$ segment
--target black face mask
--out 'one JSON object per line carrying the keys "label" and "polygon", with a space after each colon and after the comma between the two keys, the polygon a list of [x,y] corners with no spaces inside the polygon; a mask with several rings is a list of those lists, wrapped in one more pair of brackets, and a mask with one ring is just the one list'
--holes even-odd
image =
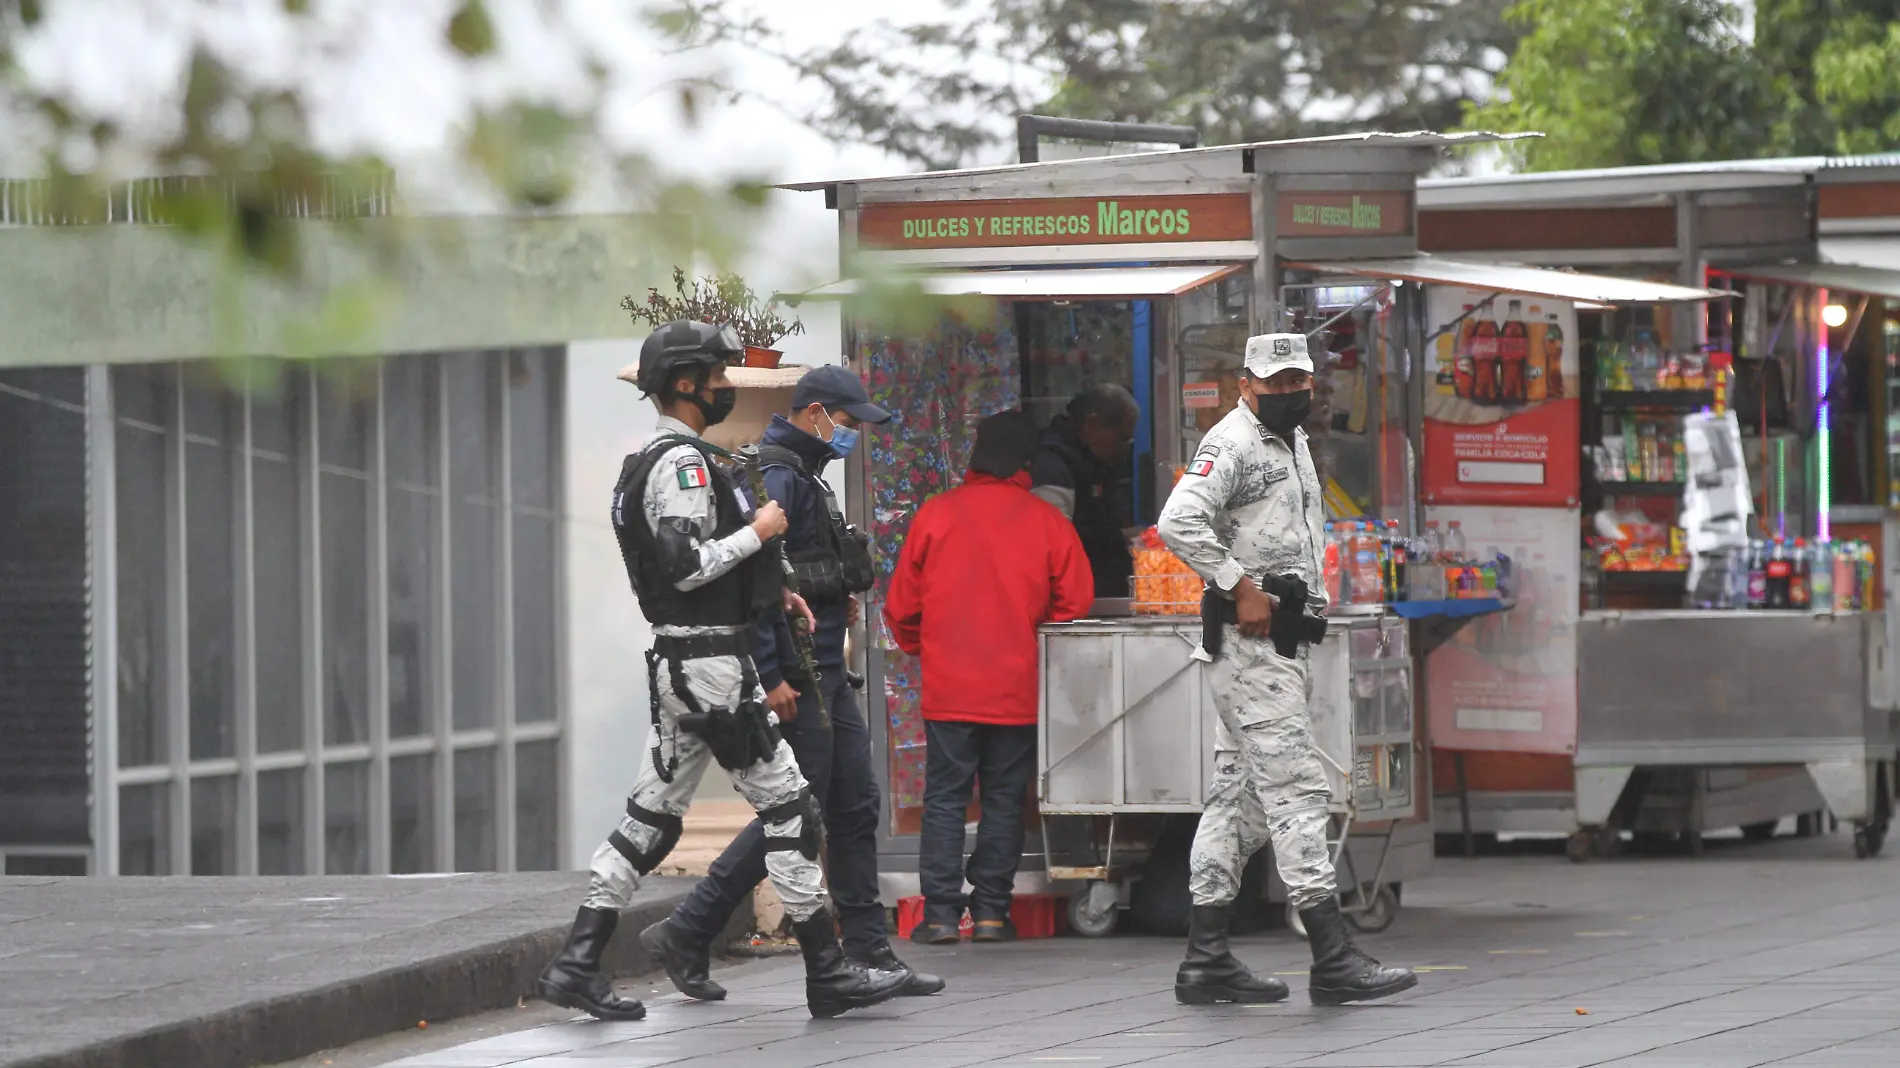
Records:
{"label": "black face mask", "polygon": [[713,398],[709,403],[704,397],[697,393],[690,395],[691,401],[698,407],[705,419],[708,427],[720,424],[731,415],[736,406],[737,398],[737,388],[728,386],[712,389]]}
{"label": "black face mask", "polygon": [[1283,437],[1290,437],[1309,417],[1311,406],[1311,389],[1293,392],[1261,394],[1255,396],[1257,419],[1270,431]]}

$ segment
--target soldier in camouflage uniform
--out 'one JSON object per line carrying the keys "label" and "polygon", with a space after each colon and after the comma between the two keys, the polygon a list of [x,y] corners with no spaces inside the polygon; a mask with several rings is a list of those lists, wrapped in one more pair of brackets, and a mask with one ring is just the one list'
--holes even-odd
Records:
{"label": "soldier in camouflage uniform", "polygon": [[1191,853],[1192,918],[1187,956],[1177,973],[1176,998],[1186,1004],[1272,1002],[1288,996],[1285,983],[1253,975],[1228,948],[1228,930],[1244,864],[1253,852],[1270,839],[1290,902],[1302,915],[1314,953],[1309,993],[1315,1004],[1338,1004],[1387,996],[1416,984],[1410,970],[1385,968],[1352,946],[1341,916],[1328,842],[1330,787],[1315,748],[1307,705],[1311,686],[1307,643],[1285,657],[1268,634],[1287,626],[1323,634],[1323,623],[1286,618],[1274,623],[1275,605],[1266,588],[1303,584],[1307,602],[1321,608],[1322,494],[1302,426],[1310,409],[1313,365],[1300,334],[1273,334],[1249,338],[1241,382],[1242,402],[1209,431],[1159,518],[1159,533],[1171,550],[1211,584],[1205,607],[1223,622],[1207,643],[1221,650],[1210,668],[1210,687],[1219,715],[1215,774]]}
{"label": "soldier in camouflage uniform", "polygon": [[839,944],[818,861],[823,842],[821,812],[769,710],[750,657],[750,625],[770,608],[810,615],[803,601],[784,588],[776,540],[787,530],[787,518],[776,503],[747,508],[731,475],[713,460],[726,454],[701,440],[702,431],[729,416],[737,399],[724,365],[743,351],[731,330],[684,320],[664,325],[645,341],[640,354],[638,385],[662,410],[657,436],[627,458],[613,500],[612,519],[634,590],[656,641],[648,657],[653,752],[641,765],[622,820],[591,859],[592,880],[565,947],[539,979],[540,997],[608,1020],[638,1020],[646,1014],[640,1002],[619,998],[599,968],[602,955],[642,876],[654,870],[680,838],[683,815],[708,765],[716,760],[764,823],[767,870],[794,926],[806,962],[808,1007],[814,1017],[828,1017],[895,997],[910,979],[908,973],[872,971],[847,960]]}

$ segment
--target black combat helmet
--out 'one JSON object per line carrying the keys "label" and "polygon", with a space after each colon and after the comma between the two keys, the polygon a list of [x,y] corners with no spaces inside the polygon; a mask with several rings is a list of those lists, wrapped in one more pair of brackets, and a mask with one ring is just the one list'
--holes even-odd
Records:
{"label": "black combat helmet", "polygon": [[681,319],[663,325],[653,332],[642,345],[638,362],[636,386],[649,397],[661,394],[670,382],[685,374],[694,374],[734,360],[744,352],[737,334],[728,326],[714,326],[703,322]]}

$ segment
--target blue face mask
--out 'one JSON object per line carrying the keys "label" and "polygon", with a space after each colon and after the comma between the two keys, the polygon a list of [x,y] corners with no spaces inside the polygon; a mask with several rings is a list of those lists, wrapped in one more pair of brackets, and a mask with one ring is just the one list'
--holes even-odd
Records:
{"label": "blue face mask", "polygon": [[859,442],[861,434],[857,429],[845,427],[834,423],[832,432],[828,442],[834,455],[840,459],[847,457],[855,448]]}

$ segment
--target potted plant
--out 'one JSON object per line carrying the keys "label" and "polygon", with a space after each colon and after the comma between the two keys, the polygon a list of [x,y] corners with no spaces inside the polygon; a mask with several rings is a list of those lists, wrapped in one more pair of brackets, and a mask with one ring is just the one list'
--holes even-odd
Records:
{"label": "potted plant", "polygon": [[656,288],[650,288],[644,302],[629,294],[621,304],[636,319],[654,328],[680,318],[733,327],[745,348],[746,367],[777,368],[783,354],[775,346],[786,337],[805,333],[803,324],[794,317],[789,322],[780,315],[777,301],[761,301],[739,275],[729,273],[693,279],[689,285],[684,269],[673,268],[674,295],[664,295]]}

